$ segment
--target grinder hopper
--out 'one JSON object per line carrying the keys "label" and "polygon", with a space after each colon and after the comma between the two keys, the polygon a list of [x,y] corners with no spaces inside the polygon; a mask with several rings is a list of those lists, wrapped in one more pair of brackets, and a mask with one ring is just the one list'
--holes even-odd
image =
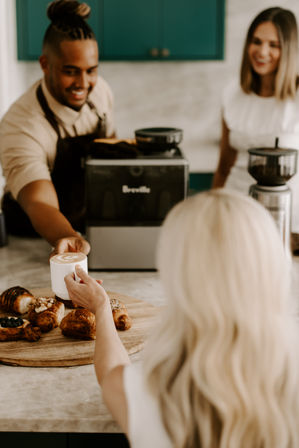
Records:
{"label": "grinder hopper", "polygon": [[292,209],[291,196],[291,191],[286,182],[295,175],[297,170],[297,150],[293,149],[273,148],[255,148],[249,150],[248,171],[258,183],[250,186],[249,195],[256,199],[268,209],[275,221],[287,252],[289,252],[290,246],[291,220]]}

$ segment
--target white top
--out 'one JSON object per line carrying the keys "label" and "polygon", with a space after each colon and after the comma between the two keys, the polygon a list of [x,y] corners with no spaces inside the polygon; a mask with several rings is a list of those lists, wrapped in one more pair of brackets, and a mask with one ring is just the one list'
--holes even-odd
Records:
{"label": "white top", "polygon": [[124,372],[124,386],[128,409],[128,434],[131,448],[171,448],[172,444],[163,426],[158,404],[151,395],[144,381],[140,364],[132,364],[125,367]]}
{"label": "white top", "polygon": [[[12,195],[16,198],[20,190],[29,183],[38,180],[51,180],[50,174],[53,169],[56,153],[57,134],[46,118],[36,96],[36,89],[41,81],[37,81],[34,85],[17,100],[9,109],[0,122],[0,149],[1,161],[6,182],[6,190],[11,191]],[[98,115],[85,103],[80,111],[64,106],[55,100],[48,90],[43,79],[42,89],[48,104],[62,125],[60,128],[62,137],[64,134],[64,127],[70,136],[81,135],[94,132],[98,123]],[[113,96],[110,87],[103,78],[99,77],[97,82],[89,97],[100,116],[106,115],[106,136],[110,137],[114,133]]]}
{"label": "white top", "polygon": [[[290,99],[283,101],[279,101],[272,97],[261,97],[253,93],[249,94],[245,94],[242,90],[238,81],[234,80],[227,87],[224,91],[222,104],[223,110],[223,117],[230,132],[229,137],[229,141],[231,146],[238,151],[237,159],[226,182],[226,186],[248,194],[250,185],[257,183],[249,174],[247,170],[248,162],[248,149],[262,147],[275,147],[275,141],[278,137],[278,146],[282,148],[289,148],[299,150],[299,90],[294,101]],[[293,212],[292,221],[292,231],[299,234],[299,154],[298,159],[297,174],[287,183],[292,191]]]}

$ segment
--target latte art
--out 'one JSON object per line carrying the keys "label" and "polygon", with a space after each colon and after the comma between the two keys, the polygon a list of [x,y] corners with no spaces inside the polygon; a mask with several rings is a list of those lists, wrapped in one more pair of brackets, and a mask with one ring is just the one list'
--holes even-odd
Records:
{"label": "latte art", "polygon": [[66,252],[68,253],[59,254],[52,257],[51,260],[52,262],[64,264],[75,263],[85,260],[86,256],[85,254],[78,252]]}
{"label": "latte art", "polygon": [[86,272],[88,272],[87,265],[87,257],[84,253],[78,252],[66,252],[68,253],[59,254],[54,256],[50,258],[51,284],[52,291],[54,292],[56,296],[60,298],[65,300],[69,300],[68,292],[65,284],[64,277],[69,273],[75,274],[75,278],[78,282],[80,280],[77,276],[75,272],[75,266],[78,265]]}

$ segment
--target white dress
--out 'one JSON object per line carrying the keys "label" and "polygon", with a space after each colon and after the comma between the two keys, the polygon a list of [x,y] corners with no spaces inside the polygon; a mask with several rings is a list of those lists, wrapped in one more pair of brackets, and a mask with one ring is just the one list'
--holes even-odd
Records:
{"label": "white dress", "polygon": [[[249,186],[257,182],[249,175],[247,170],[249,157],[248,152],[248,148],[271,147],[275,147],[275,142],[278,137],[278,146],[282,148],[289,148],[299,150],[299,90],[294,100],[277,101],[274,97],[261,97],[253,93],[249,94],[245,94],[242,90],[238,81],[234,80],[227,87],[224,91],[222,100],[223,116],[227,126],[230,132],[229,137],[230,145],[238,151],[237,159],[226,182],[225,186],[239,191],[248,194]],[[297,174],[287,183],[292,191],[292,231],[299,234],[299,155],[298,153]]]}
{"label": "white dress", "polygon": [[144,381],[141,368],[141,365],[132,364],[125,367],[124,372],[124,386],[128,409],[128,434],[131,448],[172,448],[171,442],[163,426],[158,404],[151,395]]}

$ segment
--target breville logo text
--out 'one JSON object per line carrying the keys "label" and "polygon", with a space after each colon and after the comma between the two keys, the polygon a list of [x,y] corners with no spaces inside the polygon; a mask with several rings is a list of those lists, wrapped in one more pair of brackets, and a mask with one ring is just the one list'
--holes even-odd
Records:
{"label": "breville logo text", "polygon": [[137,193],[148,194],[151,192],[151,189],[148,187],[144,185],[139,187],[130,187],[127,185],[122,185],[122,192],[126,194],[129,193],[133,193],[133,194]]}

